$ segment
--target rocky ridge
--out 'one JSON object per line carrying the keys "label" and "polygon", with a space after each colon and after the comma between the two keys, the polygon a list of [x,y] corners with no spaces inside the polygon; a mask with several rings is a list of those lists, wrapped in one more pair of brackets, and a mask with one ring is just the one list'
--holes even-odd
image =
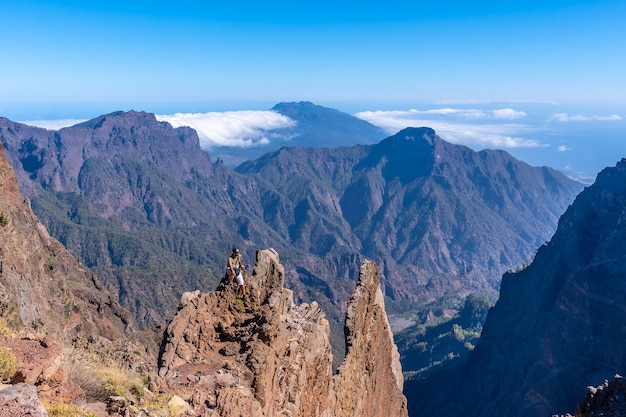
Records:
{"label": "rocky ridge", "polygon": [[[444,305],[458,307],[470,292],[488,292],[494,297],[503,271],[521,264],[552,234],[557,219],[582,186],[551,169],[530,167],[501,151],[477,151],[447,143],[428,128],[409,128],[374,145],[333,148],[285,147],[232,170],[202,152],[196,132],[187,128],[175,128],[147,113],[131,111],[107,114],[78,125],[55,131],[33,128],[0,117],[0,135],[16,171],[23,191],[31,198],[34,210],[55,236],[112,290],[142,328],[165,323],[174,312],[181,294],[191,288],[205,288],[217,285],[207,277],[219,276],[224,254],[234,243],[250,256],[259,247],[272,247],[286,255],[287,281],[297,300],[317,301],[324,307],[336,340],[341,332],[342,311],[351,294],[362,255],[378,263],[383,292],[397,309],[421,308],[419,314],[443,316]],[[326,128],[343,137],[358,129],[345,115],[330,113],[305,104],[283,108],[313,126],[318,124],[317,137]]]}
{"label": "rocky ridge", "polygon": [[169,388],[186,400],[194,412],[209,416],[274,416],[278,415],[339,417],[348,416],[407,416],[406,398],[402,394],[402,377],[399,359],[388,324],[376,266],[368,260],[362,265],[356,290],[349,304],[346,320],[346,359],[337,374],[333,375],[329,323],[316,303],[294,305],[292,291],[283,288],[284,269],[275,250],[258,250],[254,271],[248,278],[251,293],[245,299],[238,299],[233,288],[222,283],[217,291],[206,293],[197,292],[183,294],[178,312],[166,331],[159,373]]}

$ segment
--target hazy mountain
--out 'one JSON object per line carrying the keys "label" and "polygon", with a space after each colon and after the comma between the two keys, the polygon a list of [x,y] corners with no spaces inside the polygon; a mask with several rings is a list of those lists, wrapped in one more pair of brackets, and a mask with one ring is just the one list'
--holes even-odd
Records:
{"label": "hazy mountain", "polygon": [[554,237],[539,249],[532,263],[520,272],[504,274],[499,301],[488,314],[480,340],[462,372],[407,384],[411,408],[427,411],[420,415],[447,416],[463,414],[479,416],[543,416],[573,412],[584,397],[586,386],[598,386],[626,368],[626,303],[626,224],[623,219],[626,212],[626,160],[622,159],[615,167],[602,170],[594,184],[581,193],[560,219]]}
{"label": "hazy mountain", "polygon": [[[116,112],[60,131],[41,130],[0,118],[0,135],[18,176],[22,190],[32,198],[33,208],[52,233],[98,275],[143,326],[165,322],[174,312],[182,291],[215,287],[223,272],[224,261],[233,245],[240,246],[248,260],[259,247],[273,247],[282,253],[289,282],[299,302],[317,300],[327,313],[337,341],[342,339],[342,310],[350,297],[363,256],[375,260],[381,269],[382,283],[392,311],[418,312],[422,321],[428,316],[449,316],[462,308],[465,296],[479,290],[495,295],[502,272],[520,265],[553,233],[557,219],[583,186],[549,168],[532,168],[501,151],[475,151],[443,141],[430,128],[407,129],[376,144],[334,148],[283,148],[232,170],[201,152],[196,132],[188,128],[174,128],[150,114],[138,112]],[[314,114],[301,116],[303,120],[316,120]]]}
{"label": "hazy mountain", "polygon": [[222,159],[230,166],[235,166],[247,160],[259,158],[265,153],[274,151],[284,146],[321,147],[329,147],[348,146],[377,143],[387,136],[384,130],[361,119],[334,109],[324,107],[308,102],[284,102],[276,105],[271,109],[295,121],[295,125],[288,128],[273,129],[266,132],[270,142],[261,146],[246,148],[220,147],[214,147],[211,151],[216,157]]}

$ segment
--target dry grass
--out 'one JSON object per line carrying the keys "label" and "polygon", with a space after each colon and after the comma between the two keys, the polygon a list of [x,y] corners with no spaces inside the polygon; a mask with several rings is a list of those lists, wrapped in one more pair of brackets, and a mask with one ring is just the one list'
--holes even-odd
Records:
{"label": "dry grass", "polygon": [[104,358],[97,354],[70,347],[65,349],[63,357],[64,368],[69,380],[81,387],[85,392],[86,399],[103,400],[111,396],[128,397],[128,393],[138,398],[142,397],[144,393],[143,379],[138,373],[130,369],[120,367],[112,358]]}
{"label": "dry grass", "polygon": [[12,339],[19,336],[20,332],[14,330],[10,327],[7,324],[3,319],[0,319],[0,341],[4,341]]}
{"label": "dry grass", "polygon": [[0,347],[0,382],[8,381],[14,376],[18,368],[18,364],[16,359],[12,351],[4,347]]}

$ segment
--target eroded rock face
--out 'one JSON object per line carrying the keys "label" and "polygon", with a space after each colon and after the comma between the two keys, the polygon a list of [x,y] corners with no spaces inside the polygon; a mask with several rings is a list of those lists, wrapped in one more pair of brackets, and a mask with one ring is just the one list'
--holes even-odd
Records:
{"label": "eroded rock face", "polygon": [[10,318],[15,326],[22,326],[31,331],[45,331],[64,336],[68,339],[79,336],[96,334],[112,339],[122,336],[131,324],[131,317],[103,287],[96,276],[81,265],[80,261],[69,254],[61,244],[51,236],[32,211],[28,199],[23,199],[13,170],[0,144],[0,318]]}
{"label": "eroded rock face", "polygon": [[274,249],[258,251],[254,273],[246,278],[251,288],[250,295],[244,299],[237,298],[235,287],[221,284],[217,291],[205,293],[199,291],[183,294],[178,312],[166,331],[159,373],[171,391],[175,392],[190,404],[196,413],[208,416],[274,416],[278,415],[301,416],[407,416],[406,400],[402,394],[402,378],[399,360],[386,318],[376,265],[366,262],[361,269],[361,278],[350,304],[346,326],[349,344],[346,360],[337,375],[333,377],[329,323],[316,303],[295,305],[291,291],[283,288],[284,270]]}
{"label": "eroded rock face", "polygon": [[406,416],[408,412],[405,398],[402,392],[403,386],[403,377],[397,348],[393,341],[393,338],[385,311],[384,300],[379,284],[379,274],[375,263],[366,260],[361,267],[358,284],[348,306],[345,328],[346,338],[346,357],[334,381],[336,402],[333,415],[337,417],[342,416]]}

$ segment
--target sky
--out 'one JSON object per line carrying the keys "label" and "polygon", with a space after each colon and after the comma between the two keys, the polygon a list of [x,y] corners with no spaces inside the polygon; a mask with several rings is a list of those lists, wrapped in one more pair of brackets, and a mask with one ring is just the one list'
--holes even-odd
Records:
{"label": "sky", "polygon": [[610,0],[479,1],[461,2],[446,0],[431,2],[398,0],[349,2],[321,0],[313,2],[279,1],[250,2],[242,1],[67,1],[0,0],[0,39],[4,58],[0,70],[0,115],[15,120],[62,125],[118,110],[145,110],[162,116],[162,120],[196,120],[205,148],[220,143],[241,146],[262,141],[262,133],[278,123],[290,123],[263,112],[282,101],[309,101],[359,116],[392,132],[405,124],[430,123],[443,138],[477,148],[502,148],[535,165],[543,164],[591,176],[626,155],[624,132],[626,115],[626,24],[626,2]]}

